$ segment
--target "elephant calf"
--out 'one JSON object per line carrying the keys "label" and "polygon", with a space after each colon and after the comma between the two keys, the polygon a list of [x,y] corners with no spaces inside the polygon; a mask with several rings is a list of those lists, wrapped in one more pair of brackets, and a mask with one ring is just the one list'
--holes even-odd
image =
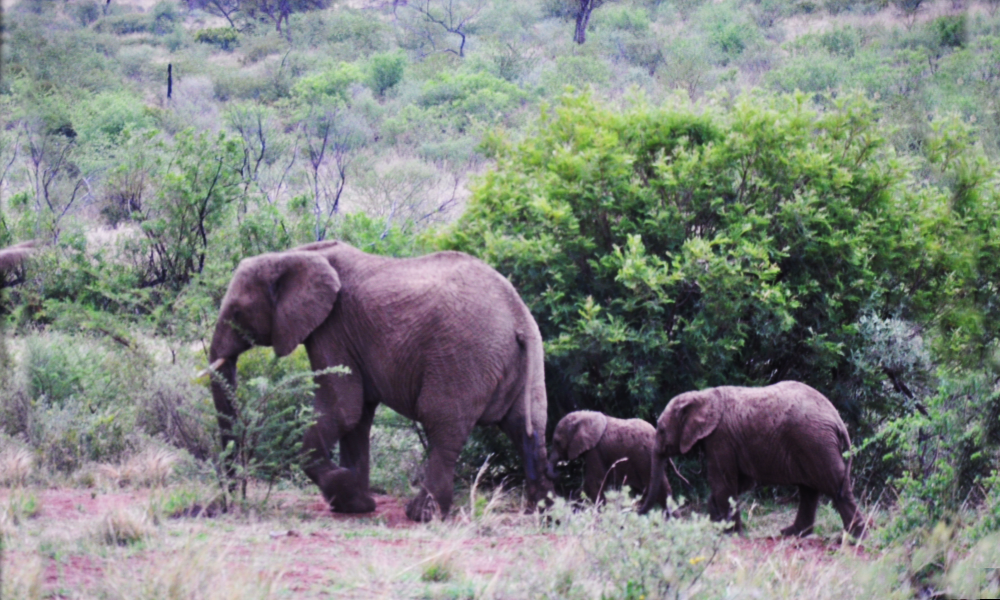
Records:
{"label": "elephant calf", "polygon": [[[633,490],[645,492],[649,485],[651,455],[656,435],[655,427],[640,419],[618,419],[593,411],[577,411],[568,414],[560,420],[553,434],[552,448],[549,460],[549,477],[554,478],[554,465],[564,460],[574,460],[583,455],[585,462],[585,476],[584,491],[591,500],[603,500],[603,490],[609,487],[620,487],[627,483]],[[661,479],[656,487],[657,501],[662,504],[671,490],[664,471],[652,472],[652,476]]]}
{"label": "elephant calf", "polygon": [[[654,475],[663,473],[669,457],[687,453],[697,446],[703,448],[711,495],[709,507],[712,520],[731,519],[737,532],[742,530],[739,512],[731,510],[730,499],[758,484],[797,485],[801,498],[794,524],[782,530],[783,535],[809,535],[812,531],[820,492],[830,496],[848,531],[858,538],[864,534],[865,521],[853,497],[849,460],[842,458],[851,445],[846,428],[837,411],[826,397],[805,384],[789,381],[762,388],[720,387],[678,395],[670,401],[658,420],[652,469]],[[656,504],[651,493],[639,511],[645,513]]]}

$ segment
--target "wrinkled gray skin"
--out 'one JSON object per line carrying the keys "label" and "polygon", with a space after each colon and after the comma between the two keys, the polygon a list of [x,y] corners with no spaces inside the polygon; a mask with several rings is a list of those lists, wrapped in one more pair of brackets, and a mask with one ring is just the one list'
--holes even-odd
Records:
{"label": "wrinkled gray skin", "polygon": [[661,479],[656,487],[658,495],[654,502],[665,504],[666,497],[671,491],[664,471],[651,472],[651,456],[655,441],[656,431],[652,425],[640,419],[619,419],[594,411],[577,411],[568,414],[559,421],[554,432],[549,460],[549,478],[555,478],[554,470],[557,463],[567,460],[575,460],[582,456],[585,462],[584,491],[590,500],[603,501],[603,490],[628,484],[633,491],[645,493],[648,487],[650,474]]}
{"label": "wrinkled gray skin", "polygon": [[[865,523],[853,496],[849,461],[842,454],[850,449],[850,440],[844,424],[836,410],[826,397],[805,384],[789,381],[762,388],[720,387],[681,394],[671,400],[658,420],[652,468],[655,474],[663,471],[669,457],[687,453],[697,446],[703,448],[708,479],[712,492],[708,503],[712,520],[733,520],[737,532],[743,531],[738,511],[731,508],[729,500],[758,484],[795,485],[799,488],[800,504],[794,524],[782,530],[781,534],[803,536],[811,534],[820,492],[830,496],[848,531],[857,538],[863,536]],[[639,511],[647,512],[656,504],[647,500]]]}
{"label": "wrinkled gray skin", "polygon": [[[533,506],[553,488],[545,473],[546,398],[541,337],[537,325],[511,284],[487,264],[462,253],[444,252],[411,259],[396,259],[369,255],[344,243],[329,241],[245,259],[236,270],[224,298],[210,350],[210,360],[227,359],[218,371],[234,387],[238,356],[252,345],[272,345],[277,356],[285,356],[304,343],[314,371],[341,364],[350,369],[350,375],[319,375],[314,402],[318,423],[305,434],[306,470],[335,512],[360,513],[373,511],[376,503],[369,492],[369,435],[376,406],[381,403],[424,425],[430,453],[422,490],[406,507],[408,517],[418,521],[432,520],[436,506],[447,517],[452,503],[454,468],[461,448],[475,425],[498,425],[522,452],[526,467],[528,500]],[[213,395],[225,444],[232,439],[228,417],[234,411],[221,385],[214,383]],[[329,453],[340,443],[340,465],[332,464]]]}
{"label": "wrinkled gray skin", "polygon": [[0,271],[7,271],[17,266],[33,253],[36,241],[28,241],[5,248],[0,251]]}

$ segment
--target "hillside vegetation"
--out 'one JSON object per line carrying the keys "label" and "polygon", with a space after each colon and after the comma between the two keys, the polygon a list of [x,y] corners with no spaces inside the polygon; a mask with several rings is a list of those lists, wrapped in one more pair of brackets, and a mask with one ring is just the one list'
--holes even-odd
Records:
{"label": "hillside vegetation", "polygon": [[[831,398],[851,430],[856,494],[876,521],[875,544],[903,553],[948,533],[948,552],[965,552],[1000,527],[1000,177],[1000,2],[893,0],[622,0],[595,4],[581,40],[579,2],[567,0],[243,1],[18,0],[3,7],[0,93],[0,247],[34,238],[44,244],[29,264],[4,276],[0,456],[29,456],[32,468],[2,475],[0,484],[52,481],[89,485],[99,464],[122,464],[160,447],[180,454],[173,477],[209,482],[224,478],[209,391],[193,374],[204,367],[218,308],[234,267],[246,256],[336,237],[370,252],[403,257],[448,248],[476,254],[510,278],[531,308],[545,339],[551,426],[568,411],[584,408],[653,421],[674,394],[713,385],[762,385],[787,379],[803,380]],[[248,353],[239,364],[248,433],[261,451],[245,457],[239,477],[271,487],[303,484],[288,437],[307,423],[308,363],[301,351],[279,362],[267,349]],[[423,459],[420,430],[386,410],[373,428],[373,488],[404,496]],[[496,431],[478,431],[463,454],[460,477],[470,484],[489,455],[483,482],[517,484],[519,461]],[[943,589],[954,557],[938,545],[925,565],[914,558],[902,578],[916,589]],[[707,489],[695,461],[682,462],[671,484],[699,510]],[[753,501],[774,502],[789,491],[762,489]],[[558,485],[572,490],[580,475],[571,473]]]}

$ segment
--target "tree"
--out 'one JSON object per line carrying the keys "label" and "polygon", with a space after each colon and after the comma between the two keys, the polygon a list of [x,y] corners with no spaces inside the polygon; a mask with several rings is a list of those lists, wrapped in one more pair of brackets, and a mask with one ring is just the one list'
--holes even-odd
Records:
{"label": "tree", "polygon": [[575,7],[574,16],[575,20],[574,41],[579,44],[584,44],[586,39],[586,30],[588,26],[592,11],[604,4],[608,0],[570,0],[579,6]]}
{"label": "tree", "polygon": [[448,33],[458,36],[460,41],[458,49],[447,48],[443,51],[456,54],[463,58],[469,26],[487,4],[486,0],[473,0],[466,2],[459,0],[417,0],[407,6],[422,17],[425,22],[441,27]]}
{"label": "tree", "polygon": [[314,222],[313,232],[316,241],[325,240],[330,221],[339,210],[341,197],[346,184],[348,169],[356,154],[356,150],[364,146],[370,136],[367,125],[360,117],[352,113],[344,103],[335,98],[327,97],[324,104],[310,106],[300,124],[305,155],[308,162],[309,174],[312,186],[312,211]]}
{"label": "tree", "polygon": [[139,226],[144,238],[129,248],[136,259],[141,287],[162,286],[171,290],[179,290],[204,269],[214,235],[225,223],[229,210],[242,192],[240,172],[244,155],[238,144],[221,133],[216,138],[204,132],[197,135],[190,129],[177,134],[172,147],[167,152],[167,160],[152,187],[157,194],[130,216]]}

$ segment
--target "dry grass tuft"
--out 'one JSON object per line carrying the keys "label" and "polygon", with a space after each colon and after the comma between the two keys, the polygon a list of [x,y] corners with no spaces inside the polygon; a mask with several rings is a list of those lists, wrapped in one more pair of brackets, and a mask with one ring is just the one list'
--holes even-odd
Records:
{"label": "dry grass tuft", "polygon": [[0,577],[0,598],[22,598],[28,600],[39,600],[50,597],[44,590],[44,565],[41,555],[33,555],[29,556],[5,556],[2,568],[2,577]]}
{"label": "dry grass tuft", "polygon": [[166,448],[148,448],[119,465],[102,464],[96,468],[100,477],[119,487],[133,486],[161,487],[165,486],[169,477],[173,474],[174,467],[179,461],[178,453]]}
{"label": "dry grass tuft", "polygon": [[30,451],[26,448],[20,447],[9,447],[0,451],[0,484],[7,486],[22,487],[26,484],[27,480],[34,468],[34,461]]}
{"label": "dry grass tuft", "polygon": [[189,547],[146,566],[142,579],[136,578],[132,568],[124,561],[111,563],[103,578],[99,595],[110,599],[161,598],[168,600],[237,600],[273,598],[277,595],[282,571],[265,562],[266,556],[258,556],[250,560],[250,564],[238,556],[234,556],[233,547],[227,544],[212,543],[195,548]]}
{"label": "dry grass tuft", "polygon": [[100,523],[97,530],[97,538],[106,545],[128,546],[142,541],[151,535],[154,530],[147,515],[133,510],[123,509],[118,509],[107,513]]}

